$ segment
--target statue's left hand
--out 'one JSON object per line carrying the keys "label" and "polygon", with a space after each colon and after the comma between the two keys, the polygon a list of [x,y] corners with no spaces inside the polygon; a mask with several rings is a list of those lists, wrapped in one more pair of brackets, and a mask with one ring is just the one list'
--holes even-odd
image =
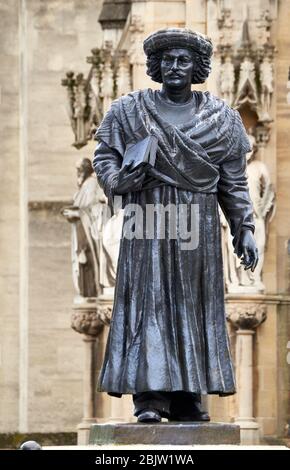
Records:
{"label": "statue's left hand", "polygon": [[258,250],[255,239],[251,230],[250,229],[242,231],[240,241],[240,250],[242,258],[241,264],[245,265],[245,270],[251,269],[253,273],[255,269],[259,260],[258,255]]}

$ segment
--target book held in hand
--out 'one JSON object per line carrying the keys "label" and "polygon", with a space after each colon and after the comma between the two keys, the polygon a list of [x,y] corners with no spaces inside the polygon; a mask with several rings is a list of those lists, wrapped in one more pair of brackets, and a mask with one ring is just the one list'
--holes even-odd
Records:
{"label": "book held in hand", "polygon": [[158,141],[157,137],[154,135],[150,135],[135,144],[129,144],[126,149],[123,159],[122,168],[130,166],[130,171],[135,170],[143,166],[145,167],[148,166],[154,167],[155,163]]}

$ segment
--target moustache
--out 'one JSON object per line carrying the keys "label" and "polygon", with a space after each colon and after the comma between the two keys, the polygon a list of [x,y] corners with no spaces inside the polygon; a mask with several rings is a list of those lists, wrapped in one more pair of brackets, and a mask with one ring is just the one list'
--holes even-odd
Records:
{"label": "moustache", "polygon": [[170,71],[165,74],[168,77],[179,78],[183,78],[184,76],[185,75],[181,73],[177,73],[175,72]]}

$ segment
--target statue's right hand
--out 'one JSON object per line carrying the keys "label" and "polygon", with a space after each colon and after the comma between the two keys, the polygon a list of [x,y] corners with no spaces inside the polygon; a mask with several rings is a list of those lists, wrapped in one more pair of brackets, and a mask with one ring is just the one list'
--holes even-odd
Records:
{"label": "statue's right hand", "polygon": [[141,189],[146,173],[142,167],[135,170],[130,171],[130,166],[126,166],[120,170],[114,191],[117,194],[123,194]]}
{"label": "statue's right hand", "polygon": [[61,212],[64,217],[68,219],[69,222],[76,222],[79,218],[80,216],[78,208],[67,208],[69,207],[62,209],[62,211]]}

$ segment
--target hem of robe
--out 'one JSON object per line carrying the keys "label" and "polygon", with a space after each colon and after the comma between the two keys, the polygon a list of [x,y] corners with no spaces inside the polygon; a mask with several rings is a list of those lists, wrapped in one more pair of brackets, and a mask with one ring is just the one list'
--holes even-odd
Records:
{"label": "hem of robe", "polygon": [[202,391],[182,390],[178,389],[176,390],[150,390],[134,391],[130,391],[122,393],[114,392],[108,392],[104,390],[97,390],[97,391],[102,393],[106,393],[110,396],[118,398],[121,398],[123,394],[124,395],[133,395],[137,393],[150,392],[154,391],[157,392],[185,392],[192,393],[200,395],[218,395],[221,397],[225,397],[230,396],[236,394],[236,390],[226,392],[216,391]]}

